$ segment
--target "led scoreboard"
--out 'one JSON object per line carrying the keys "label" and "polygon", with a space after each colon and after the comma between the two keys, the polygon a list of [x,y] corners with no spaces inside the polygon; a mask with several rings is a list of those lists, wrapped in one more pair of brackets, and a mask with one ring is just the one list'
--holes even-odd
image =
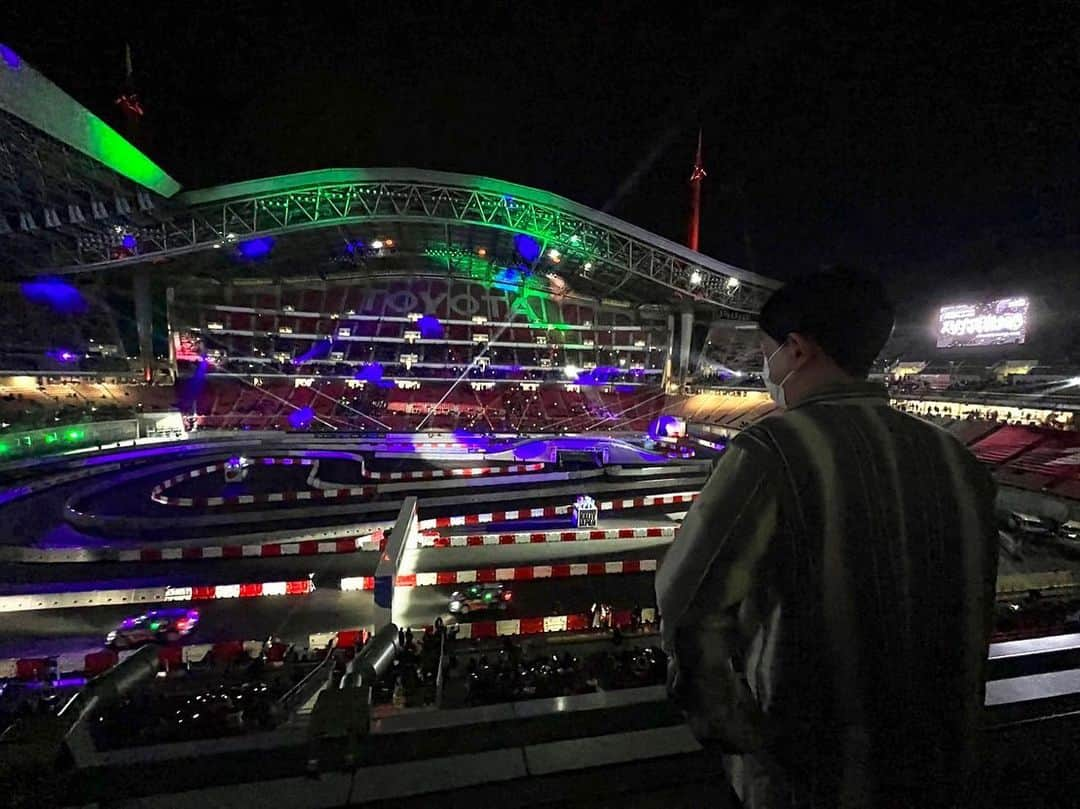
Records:
{"label": "led scoreboard", "polygon": [[1025,342],[1028,326],[1028,316],[1029,302],[1027,298],[1018,297],[996,300],[984,303],[952,305],[941,307],[938,318],[937,347],[942,348],[1020,344]]}

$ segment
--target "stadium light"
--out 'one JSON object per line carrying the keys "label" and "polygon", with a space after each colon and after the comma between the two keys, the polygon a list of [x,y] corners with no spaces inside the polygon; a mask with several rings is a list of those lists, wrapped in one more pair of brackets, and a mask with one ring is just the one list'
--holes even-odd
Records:
{"label": "stadium light", "polygon": [[691,272],[690,277],[690,284],[695,286],[700,285],[702,281],[702,277],[700,272],[696,269]]}
{"label": "stadium light", "polygon": [[730,276],[727,280],[726,285],[729,290],[734,290],[738,288],[740,284],[739,279]]}
{"label": "stadium light", "polygon": [[564,367],[564,374],[566,378],[571,379],[575,379],[579,377],[580,370],[576,365],[569,364]]}

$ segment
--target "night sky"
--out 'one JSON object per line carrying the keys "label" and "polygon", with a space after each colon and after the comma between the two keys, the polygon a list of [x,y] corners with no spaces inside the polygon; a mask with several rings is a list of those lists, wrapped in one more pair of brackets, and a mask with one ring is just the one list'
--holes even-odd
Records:
{"label": "night sky", "polygon": [[991,269],[1017,255],[1074,246],[1080,220],[1080,159],[1076,121],[1080,105],[1080,5],[1073,3],[932,3],[929,14],[899,3],[861,3],[828,15],[793,4],[681,3],[670,13],[654,2],[357,2],[345,4],[230,2],[49,4],[8,0],[0,14],[2,39],[93,111],[119,124],[113,101],[122,82],[124,43],[133,46],[136,83],[148,112],[138,143],[187,188],[333,166],[413,166],[494,176],[554,191],[680,241],[685,239],[687,184],[699,124],[706,140],[702,252],[783,279],[838,259],[875,267],[894,285],[934,282],[971,286],[1008,284]]}

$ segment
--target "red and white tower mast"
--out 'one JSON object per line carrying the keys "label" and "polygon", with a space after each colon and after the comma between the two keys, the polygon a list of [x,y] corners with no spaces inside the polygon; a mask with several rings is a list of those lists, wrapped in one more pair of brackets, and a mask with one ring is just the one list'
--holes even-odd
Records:
{"label": "red and white tower mast", "polygon": [[699,239],[701,192],[701,182],[707,175],[703,166],[702,149],[702,133],[699,128],[697,148],[693,170],[690,179],[691,196],[690,215],[687,242],[688,247],[694,251],[698,251]]}
{"label": "red and white tower mast", "polygon": [[129,140],[137,134],[139,122],[144,114],[144,110],[140,101],[134,85],[132,57],[130,44],[125,44],[125,79],[122,91],[115,103],[120,108],[125,120]]}

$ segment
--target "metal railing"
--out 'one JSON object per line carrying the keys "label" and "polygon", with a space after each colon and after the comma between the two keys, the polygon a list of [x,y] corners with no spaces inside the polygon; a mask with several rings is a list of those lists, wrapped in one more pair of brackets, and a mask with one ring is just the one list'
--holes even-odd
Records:
{"label": "metal railing", "polygon": [[398,627],[389,622],[373,636],[349,663],[336,688],[331,684],[321,692],[312,712],[311,722],[308,729],[309,747],[306,771],[311,775],[317,775],[328,750],[337,742],[344,745],[345,763],[355,767],[361,740],[370,733],[372,694],[377,679],[390,670],[398,653]]}
{"label": "metal railing", "polygon": [[278,704],[286,714],[291,717],[299,708],[305,704],[324,686],[330,687],[335,666],[334,651],[336,647],[336,638],[327,643],[325,656],[310,672],[279,699]]}

